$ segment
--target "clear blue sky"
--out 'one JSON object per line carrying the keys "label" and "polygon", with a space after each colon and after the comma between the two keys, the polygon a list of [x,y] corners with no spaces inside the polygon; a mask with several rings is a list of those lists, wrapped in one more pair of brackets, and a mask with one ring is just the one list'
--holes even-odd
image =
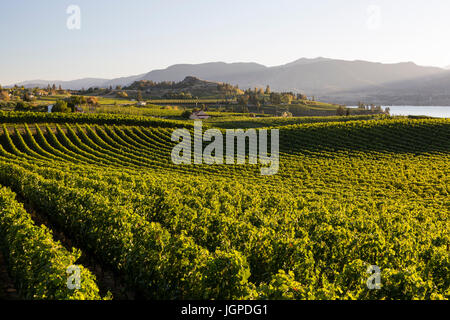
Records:
{"label": "clear blue sky", "polygon": [[[69,0],[3,0],[0,6],[0,85],[31,79],[67,80],[85,77],[109,78],[138,74],[180,63],[197,63],[215,61],[233,62],[252,61],[270,66],[282,64],[304,57],[310,58],[319,56],[352,60],[357,59],[384,62],[412,61],[421,65],[450,66],[450,18],[450,0],[318,0],[312,1],[290,0],[226,0]],[[81,8],[81,30],[69,30],[66,26],[68,15],[65,10],[71,3]],[[375,11],[369,6],[379,6]]]}

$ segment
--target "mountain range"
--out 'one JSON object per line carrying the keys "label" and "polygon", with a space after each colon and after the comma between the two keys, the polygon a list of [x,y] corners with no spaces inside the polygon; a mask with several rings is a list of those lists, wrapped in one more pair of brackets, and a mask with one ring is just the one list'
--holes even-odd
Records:
{"label": "mountain range", "polygon": [[269,67],[256,63],[234,63],[214,62],[198,64],[177,64],[164,69],[152,71],[138,75],[113,79],[88,78],[69,81],[53,81],[39,80],[22,82],[16,85],[28,87],[45,87],[49,84],[61,85],[65,89],[77,89],[93,87],[125,86],[139,80],[151,80],[156,82],[167,81],[181,81],[187,76],[193,76],[204,80],[229,83],[238,86],[242,89],[258,87],[265,88],[267,84],[275,91],[289,91],[300,92],[315,98],[343,104],[353,105],[360,101],[386,105],[450,105],[450,71],[443,68],[420,66],[410,62],[387,64],[357,60],[353,61],[339,60],[319,57],[314,59],[302,58],[280,66]]}

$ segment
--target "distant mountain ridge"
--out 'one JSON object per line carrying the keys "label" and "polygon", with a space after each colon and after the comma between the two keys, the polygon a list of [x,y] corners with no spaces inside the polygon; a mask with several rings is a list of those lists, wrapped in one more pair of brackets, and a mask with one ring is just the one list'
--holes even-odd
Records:
{"label": "distant mountain ridge", "polygon": [[[310,96],[323,97],[329,99],[338,99],[340,103],[353,104],[357,98],[371,98],[389,105],[396,93],[408,96],[411,90],[419,91],[423,99],[416,98],[410,101],[429,101],[433,101],[433,96],[447,96],[447,91],[439,85],[439,80],[433,81],[441,76],[445,77],[448,71],[442,68],[419,66],[411,62],[406,62],[391,64],[378,63],[358,60],[354,61],[339,60],[320,57],[314,59],[302,58],[280,66],[269,67],[256,63],[234,63],[214,62],[198,64],[176,64],[165,69],[155,70],[139,75],[114,79],[107,79],[89,78],[70,81],[28,81],[18,84],[26,87],[43,86],[54,83],[66,89],[77,89],[93,87],[127,86],[138,80],[149,80],[157,82],[166,81],[182,81],[187,76],[192,76],[208,81],[228,83],[234,85],[238,85],[241,89],[270,86],[274,91],[289,91],[300,92]],[[419,79],[430,79],[427,85]],[[438,86],[431,88],[434,82]]]}
{"label": "distant mountain ridge", "polygon": [[336,103],[340,103],[350,105],[356,105],[358,101],[364,101],[376,104],[387,105],[410,105],[425,106],[429,105],[442,106],[450,106],[450,70],[438,74],[407,80],[387,83],[379,87],[368,87],[326,95],[319,96],[320,99],[331,100]]}
{"label": "distant mountain ridge", "polygon": [[[44,88],[48,86],[48,85],[52,86],[54,84],[57,86],[61,85],[62,89],[67,89],[78,90],[84,87],[85,88],[93,87],[97,86],[102,85],[108,81],[108,79],[94,78],[83,78],[81,79],[64,81],[58,80],[34,80],[26,81],[14,84],[18,86],[23,86],[26,88],[32,88],[37,87]],[[5,86],[6,87],[12,87],[15,85]]]}

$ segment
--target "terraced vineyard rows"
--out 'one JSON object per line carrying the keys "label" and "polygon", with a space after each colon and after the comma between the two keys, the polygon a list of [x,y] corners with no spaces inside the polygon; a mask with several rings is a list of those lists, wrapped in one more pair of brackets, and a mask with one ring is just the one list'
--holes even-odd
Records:
{"label": "terraced vineyard rows", "polygon": [[[127,285],[149,299],[228,299],[232,298],[341,299],[448,299],[450,291],[449,226],[450,120],[373,119],[333,122],[302,123],[280,126],[280,169],[277,175],[266,177],[260,175],[259,165],[174,165],[170,156],[174,143],[170,140],[174,128],[186,125],[175,121],[131,119],[116,117],[95,121],[86,116],[61,118],[13,114],[11,121],[3,114],[4,123],[0,137],[0,182],[31,204],[36,211],[45,216],[79,247],[124,278]],[[90,270],[84,269],[82,290],[73,292],[63,289],[66,277],[63,266],[75,263],[76,257],[59,248],[59,268],[46,269],[51,275],[42,275],[34,256],[16,256],[17,246],[30,246],[25,240],[11,241],[15,236],[11,208],[20,208],[10,190],[2,189],[0,207],[0,242],[12,273],[26,260],[31,266],[26,275],[15,275],[21,295],[28,297],[100,298]],[[25,210],[19,209],[22,221],[37,239],[58,246],[46,229],[33,223]],[[369,290],[366,285],[368,265],[378,265],[382,271],[382,290]],[[55,279],[55,287],[46,287],[37,293],[23,283],[40,283],[43,276]]]}

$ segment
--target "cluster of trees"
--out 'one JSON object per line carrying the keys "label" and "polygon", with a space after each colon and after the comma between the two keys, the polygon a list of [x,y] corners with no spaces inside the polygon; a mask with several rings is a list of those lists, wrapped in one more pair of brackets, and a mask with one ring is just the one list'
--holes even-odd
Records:
{"label": "cluster of trees", "polygon": [[36,101],[36,97],[41,96],[46,96],[60,94],[67,94],[67,91],[62,89],[60,85],[58,89],[54,83],[51,87],[49,83],[46,89],[42,89],[38,87],[30,88],[26,88],[23,86],[20,87],[16,85],[14,87],[7,89],[3,89],[0,85],[0,101],[22,101],[29,102]]}
{"label": "cluster of trees", "polygon": [[[26,88],[17,86],[17,85],[9,89],[3,89],[0,85],[0,107],[11,109],[18,111],[36,111],[39,107],[35,102],[37,96],[43,96],[57,94],[67,94],[68,92],[64,90],[59,85],[58,89],[54,83],[52,86],[48,85],[46,89],[41,89],[37,87],[33,88]],[[86,97],[82,95],[71,95],[64,99],[57,101],[54,105],[53,112],[72,112],[76,111],[76,107],[84,105],[94,106],[99,104],[97,97]]]}
{"label": "cluster of trees", "polygon": [[239,89],[238,85],[234,86],[226,83],[221,83],[217,85],[217,90],[225,97],[235,97],[243,94],[243,91]]}
{"label": "cluster of trees", "polygon": [[10,110],[19,111],[38,111],[42,110],[42,108],[32,103],[20,100],[18,101],[0,101],[0,109]]}
{"label": "cluster of trees", "polygon": [[35,96],[33,94],[33,89],[26,89],[23,87],[14,86],[16,87],[9,89],[3,89],[0,85],[0,107],[4,108],[5,107],[11,109],[19,111],[28,111],[32,109],[33,105],[27,103],[36,100]]}
{"label": "cluster of trees", "polygon": [[294,99],[295,101],[296,97],[293,93],[289,92],[285,93],[281,93],[271,92],[270,96],[270,100],[271,104],[291,104]]}
{"label": "cluster of trees", "polygon": [[380,105],[370,104],[366,104],[362,102],[358,102],[358,108],[368,110],[366,111],[370,111],[373,113],[384,113],[389,115],[390,113],[390,109],[388,106],[384,111]]}
{"label": "cluster of trees", "polygon": [[15,108],[16,111],[32,111],[34,106],[28,103],[23,101],[20,101],[16,103]]}
{"label": "cluster of trees", "polygon": [[197,99],[199,97],[194,96],[189,92],[182,92],[178,93],[167,93],[163,95],[163,98],[166,99],[185,99],[189,100],[193,99]]}
{"label": "cluster of trees", "polygon": [[[358,108],[366,111],[365,114],[384,114],[389,115],[390,113],[390,108],[385,108],[385,111],[381,106],[377,106],[373,104],[369,105],[359,102],[358,104]],[[351,115],[351,109],[344,106],[339,106],[337,110],[337,115],[340,116],[347,116]]]}
{"label": "cluster of trees", "polygon": [[186,110],[182,112],[181,117],[185,119],[189,119],[192,114],[192,111],[190,110]]}
{"label": "cluster of trees", "polygon": [[7,101],[14,100],[32,101],[35,100],[32,89],[26,89],[23,87],[19,87],[15,86],[14,88],[3,90],[0,86],[0,100],[7,102]]}
{"label": "cluster of trees", "polygon": [[348,116],[352,113],[350,113],[350,109],[343,106],[339,106],[337,110],[337,115],[340,116]]}
{"label": "cluster of trees", "polygon": [[139,80],[141,81],[136,81],[128,87],[124,87],[125,90],[140,90],[153,89],[151,88],[158,89],[173,89],[177,86],[178,82],[171,81],[155,82],[151,80]]}
{"label": "cluster of trees", "polygon": [[48,84],[46,89],[45,90],[49,95],[64,94],[68,93],[67,92],[66,90],[62,89],[61,85],[60,84],[57,88],[55,84],[54,83],[51,87],[50,84]]}
{"label": "cluster of trees", "polygon": [[362,102],[358,102],[358,108],[372,111],[376,112],[380,112],[382,111],[382,107],[378,105],[372,104],[366,104]]}
{"label": "cluster of trees", "polygon": [[261,106],[265,105],[269,103],[273,105],[286,104],[290,104],[294,101],[303,100],[308,100],[307,96],[303,94],[296,94],[292,92],[280,92],[282,93],[272,92],[268,85],[265,90],[261,88],[248,89],[244,91],[244,94],[238,97],[237,100],[238,104],[242,106],[246,106],[251,105],[256,106],[259,110]]}
{"label": "cluster of trees", "polygon": [[97,97],[89,97],[73,95],[63,100],[58,100],[54,105],[52,109],[52,112],[65,112],[63,113],[71,112],[75,112],[78,105],[79,106],[87,105],[91,106],[95,106],[99,104],[98,99]]}
{"label": "cluster of trees", "polygon": [[273,104],[291,104],[293,101],[308,100],[307,96],[303,94],[299,93],[300,94],[296,94],[292,92],[280,92],[282,93],[271,92],[270,95],[270,102]]}
{"label": "cluster of trees", "polygon": [[[178,82],[170,81],[157,82],[150,80],[144,80],[136,81],[132,84],[130,86],[124,87],[124,90],[135,90],[149,92],[153,90],[176,90],[179,92],[168,92],[161,96],[161,98],[170,99],[195,99],[196,97],[189,90],[189,88],[199,83],[201,84],[203,81],[198,79],[194,77],[187,77],[182,81]],[[226,97],[235,97],[244,93],[237,87],[230,84],[224,83],[218,83],[216,89],[221,96]],[[206,81],[205,86],[209,84]]]}
{"label": "cluster of trees", "polygon": [[56,112],[63,113],[73,112],[73,110],[69,107],[67,102],[62,100],[58,100],[54,105],[52,109],[52,112]]}
{"label": "cluster of trees", "polygon": [[253,89],[254,90],[250,89],[245,90],[243,95],[240,95],[237,99],[237,103],[243,107],[243,112],[245,113],[249,112],[248,109],[248,105],[252,105],[257,107],[258,112],[262,111],[261,110],[261,106],[265,105],[267,102],[267,98],[263,89],[259,88],[255,88]]}
{"label": "cluster of trees", "polygon": [[174,82],[176,81],[167,81],[157,82],[150,80],[138,80],[140,81],[136,81],[129,86],[128,87],[124,87],[125,90],[138,90],[159,89],[178,89],[182,88],[186,86],[186,81]]}

